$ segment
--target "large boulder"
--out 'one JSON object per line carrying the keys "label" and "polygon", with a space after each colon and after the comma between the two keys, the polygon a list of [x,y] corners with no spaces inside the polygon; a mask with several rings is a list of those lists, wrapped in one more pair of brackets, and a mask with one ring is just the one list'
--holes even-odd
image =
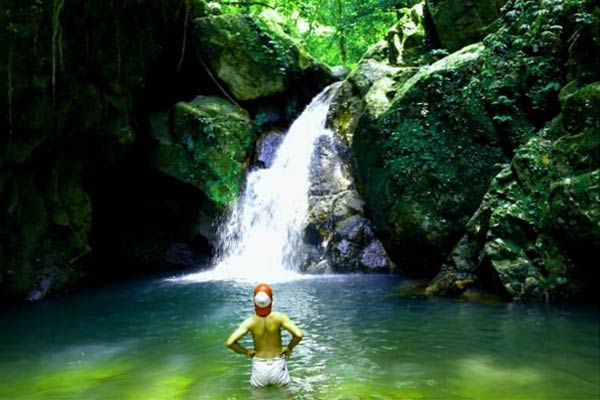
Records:
{"label": "large boulder", "polygon": [[150,134],[154,140],[154,148],[152,156],[153,167],[185,183],[200,189],[205,195],[213,209],[223,211],[225,206],[237,196],[244,173],[250,150],[253,143],[253,125],[246,112],[223,98],[199,96],[189,102],[180,102],[174,105],[170,114],[161,113],[152,118]]}
{"label": "large boulder", "polygon": [[[354,153],[358,188],[364,196],[375,230],[400,270],[416,275],[431,275],[442,269],[429,293],[460,293],[475,284],[482,284],[514,297],[578,291],[576,280],[562,272],[575,268],[577,276],[582,276],[580,263],[572,258],[576,248],[596,248],[581,235],[594,227],[594,191],[580,192],[583,182],[593,182],[595,175],[590,169],[571,173],[578,179],[549,181],[543,178],[550,147],[556,163],[559,158],[555,151],[566,129],[576,138],[597,114],[596,88],[587,84],[597,81],[597,57],[592,57],[599,42],[595,22],[600,14],[592,2],[578,1],[548,10],[543,3],[532,2],[527,9],[509,2],[490,28],[498,31],[485,37],[483,43],[463,46],[482,37],[483,30],[471,38],[446,48],[461,50],[431,64],[414,67],[395,64],[386,40],[364,58],[343,85],[332,107],[330,125],[342,130]],[[556,198],[544,208],[536,205],[539,199],[529,193],[540,182],[544,182]],[[571,219],[584,227],[571,239],[555,234]],[[425,15],[425,40],[436,45],[436,21]],[[441,17],[443,9],[454,2],[431,2],[427,5]],[[539,257],[548,265],[540,270],[540,261],[528,258],[536,246],[541,248]],[[557,214],[572,210],[570,219],[549,216],[552,208]],[[479,5],[465,3],[457,6],[478,9]],[[488,234],[498,239],[487,243],[484,239]],[[434,50],[429,55],[442,55],[444,50]],[[543,134],[531,139],[544,126]],[[595,146],[588,137],[582,142]],[[581,16],[579,26],[573,15]],[[568,77],[573,84],[563,85]],[[568,245],[571,249],[566,254],[563,248]],[[429,62],[426,55],[419,62]],[[552,279],[545,276],[551,270]]]}
{"label": "large boulder", "polygon": [[[600,145],[600,92],[597,53],[600,39],[597,27],[600,16],[600,8],[592,2],[576,2],[541,13],[539,8],[527,10],[512,9],[507,11],[505,25],[489,41],[495,53],[489,60],[499,67],[496,73],[505,75],[517,68],[524,72],[521,79],[502,79],[500,75],[489,74],[500,87],[510,97],[498,98],[500,104],[518,103],[531,105],[529,113],[535,117],[538,109],[552,119],[530,140],[516,152],[510,167],[503,170],[493,181],[479,208],[467,226],[466,233],[458,243],[427,290],[430,294],[456,295],[475,285],[491,288],[517,298],[584,298],[597,302],[594,290],[595,266],[589,262],[596,258],[599,251],[600,223],[598,180]],[[525,55],[516,66],[501,62],[501,48]],[[498,115],[498,122],[510,122],[514,114],[506,111]],[[531,26],[533,19],[536,27],[520,37],[513,32]],[[545,49],[543,53],[524,52],[532,46]],[[583,23],[577,25],[572,17],[576,13],[583,17]],[[551,111],[558,106],[560,112],[556,117]],[[577,36],[578,40],[563,42],[571,36]],[[564,86],[558,83],[566,78],[570,81]],[[569,54],[565,71],[564,54]],[[560,29],[563,35],[552,33]]]}
{"label": "large boulder", "polygon": [[313,80],[329,80],[330,72],[327,67],[316,62],[285,34],[277,24],[267,18],[235,14],[199,18],[194,21],[194,34],[196,55],[224,84],[236,100],[251,100],[281,94],[287,91],[295,84],[302,81],[304,77],[309,77]]}
{"label": "large boulder", "polygon": [[[386,111],[372,118],[365,114],[354,136],[352,148],[356,157],[357,171],[373,221],[394,261],[406,272],[417,275],[433,274],[461,234],[464,226],[477,207],[492,178],[499,170],[498,165],[507,161],[501,147],[502,143],[491,118],[482,104],[475,99],[464,94],[472,76],[480,71],[483,45],[472,45],[429,66],[423,67],[395,91],[393,101]],[[442,92],[451,94],[440,99]]]}

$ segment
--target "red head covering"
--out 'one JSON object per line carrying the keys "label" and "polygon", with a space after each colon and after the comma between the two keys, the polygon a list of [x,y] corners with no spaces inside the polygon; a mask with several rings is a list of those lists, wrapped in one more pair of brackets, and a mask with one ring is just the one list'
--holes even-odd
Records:
{"label": "red head covering", "polygon": [[254,297],[255,311],[258,316],[264,317],[270,314],[272,309],[272,302],[273,296],[271,287],[267,284],[261,283],[255,287],[254,292]]}

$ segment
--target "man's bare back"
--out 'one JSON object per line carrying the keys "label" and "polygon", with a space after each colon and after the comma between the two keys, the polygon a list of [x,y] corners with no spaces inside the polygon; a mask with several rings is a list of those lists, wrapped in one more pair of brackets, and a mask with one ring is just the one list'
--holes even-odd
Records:
{"label": "man's bare back", "polygon": [[[303,333],[284,312],[271,311],[273,297],[271,288],[265,284],[259,284],[254,291],[255,314],[249,317],[241,323],[239,327],[232,333],[226,341],[227,347],[240,354],[246,355],[252,359],[252,369],[251,384],[260,388],[271,384],[282,385],[289,383],[290,379],[287,371],[286,360],[290,355],[292,350],[303,338]],[[253,349],[249,349],[243,346],[238,341],[250,331],[253,341]],[[287,346],[282,346],[281,332],[282,328],[290,332],[292,338]],[[262,360],[271,360],[266,365]]]}
{"label": "man's bare back", "polygon": [[[286,314],[274,311],[264,318],[257,315],[253,315],[247,318],[232,334],[227,340],[226,345],[238,353],[247,355],[250,357],[256,356],[262,358],[274,358],[282,354],[288,357],[292,349],[302,338],[303,334],[300,330],[291,320]],[[253,335],[254,350],[238,351],[235,347],[243,347],[236,342],[249,332]],[[281,329],[282,327],[292,334],[293,338],[288,346],[282,348]]]}

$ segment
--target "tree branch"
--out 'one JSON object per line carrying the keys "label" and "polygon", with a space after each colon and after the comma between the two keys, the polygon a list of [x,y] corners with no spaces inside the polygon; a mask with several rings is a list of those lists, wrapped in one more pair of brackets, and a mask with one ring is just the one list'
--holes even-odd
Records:
{"label": "tree branch", "polygon": [[272,9],[276,9],[276,8],[268,4],[260,2],[252,1],[224,1],[221,3],[228,5],[235,5],[250,6],[257,5],[255,6],[260,6]]}
{"label": "tree branch", "polygon": [[240,109],[244,110],[228,93],[218,81],[212,73],[202,58],[200,58],[200,62],[207,72],[209,76],[227,99]]}

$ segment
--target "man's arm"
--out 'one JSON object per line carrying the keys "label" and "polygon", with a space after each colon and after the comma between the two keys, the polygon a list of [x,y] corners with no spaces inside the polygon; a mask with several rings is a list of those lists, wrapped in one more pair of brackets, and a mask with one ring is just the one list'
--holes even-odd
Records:
{"label": "man's arm", "polygon": [[255,355],[255,351],[246,348],[238,343],[241,338],[249,332],[251,319],[248,318],[233,332],[225,342],[226,346],[237,353],[245,355],[251,358]]}
{"label": "man's arm", "polygon": [[286,358],[288,358],[292,350],[303,338],[304,334],[286,314],[282,314],[282,325],[286,330],[292,334],[292,338],[288,345],[284,348],[280,354],[284,354]]}

